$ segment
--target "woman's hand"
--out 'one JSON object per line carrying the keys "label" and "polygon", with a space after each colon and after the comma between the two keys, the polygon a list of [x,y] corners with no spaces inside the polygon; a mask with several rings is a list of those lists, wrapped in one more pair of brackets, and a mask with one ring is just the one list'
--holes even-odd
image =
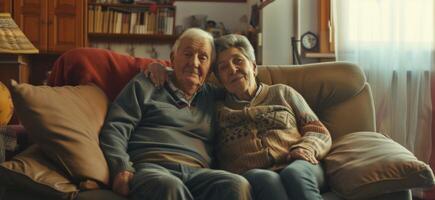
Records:
{"label": "woman's hand", "polygon": [[166,81],[168,78],[168,71],[166,70],[166,66],[156,62],[153,62],[148,65],[146,70],[144,72],[147,77],[150,77],[151,80],[156,88],[157,87],[163,86],[163,85]]}
{"label": "woman's hand", "polygon": [[290,161],[301,159],[299,160],[305,160],[313,164],[318,164],[318,160],[315,158],[314,153],[306,149],[302,148],[296,148],[292,150],[291,150],[287,158]]}
{"label": "woman's hand", "polygon": [[112,187],[113,191],[118,194],[122,196],[128,196],[129,192],[129,183],[133,177],[134,174],[132,172],[128,171],[121,171],[115,176]]}

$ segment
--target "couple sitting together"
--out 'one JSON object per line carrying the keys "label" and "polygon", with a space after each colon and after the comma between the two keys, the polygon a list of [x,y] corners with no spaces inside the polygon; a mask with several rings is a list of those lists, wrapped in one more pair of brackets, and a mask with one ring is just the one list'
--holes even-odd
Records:
{"label": "couple sitting together", "polygon": [[[214,40],[210,34],[200,29],[193,28],[185,31],[174,44],[171,53],[172,73],[165,73],[164,67],[155,64],[149,66],[150,75],[141,72],[131,80],[112,103],[100,135],[100,144],[109,166],[112,188],[117,193],[134,200],[157,199],[202,199],[231,200],[254,199],[282,200],[289,199],[322,199],[320,192],[324,185],[324,176],[319,162],[329,150],[331,145],[331,138],[328,131],[298,92],[286,85],[268,85],[261,83],[256,79],[257,69],[253,47],[244,36],[232,34]],[[212,71],[226,90],[205,83],[206,78]]]}

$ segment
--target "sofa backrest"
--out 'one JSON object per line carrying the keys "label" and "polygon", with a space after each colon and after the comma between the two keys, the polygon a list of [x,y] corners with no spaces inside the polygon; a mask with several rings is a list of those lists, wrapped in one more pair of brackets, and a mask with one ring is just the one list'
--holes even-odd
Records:
{"label": "sofa backrest", "polygon": [[341,62],[331,62],[327,63],[322,63],[293,66],[286,65],[276,66],[259,66],[259,79],[265,83],[270,84],[282,83],[291,86],[301,94],[320,119],[327,127],[331,133],[333,139],[341,136],[345,134],[360,131],[376,131],[375,113],[373,100],[369,84],[366,81],[364,74],[360,68],[354,64]]}
{"label": "sofa backrest", "polygon": [[[364,74],[358,66],[348,63],[333,62],[303,65],[259,66],[259,79],[266,84],[286,84],[300,92],[314,111],[331,132],[332,137],[336,138],[345,134],[358,131],[375,131],[375,115],[373,101],[370,88],[366,81]],[[112,101],[128,81],[149,63],[156,61],[166,65],[171,64],[167,61],[143,58],[137,58],[102,49],[88,48],[81,48],[67,51],[56,61],[48,81],[49,85],[54,86],[88,84],[93,83],[101,88]],[[218,83],[212,75],[208,81]]]}
{"label": "sofa backrest", "polygon": [[80,85],[92,83],[101,88],[106,94],[110,100],[114,99],[128,81],[142,69],[145,69],[148,64],[152,62],[159,62],[165,65],[170,65],[169,61],[145,58],[134,57],[99,48],[77,48],[68,51],[63,54],[57,59],[52,68],[47,84],[51,86],[74,85]]}

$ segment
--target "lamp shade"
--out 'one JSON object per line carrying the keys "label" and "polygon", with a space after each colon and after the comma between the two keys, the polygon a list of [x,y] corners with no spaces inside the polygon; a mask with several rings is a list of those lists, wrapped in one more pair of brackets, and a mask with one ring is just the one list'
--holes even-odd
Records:
{"label": "lamp shade", "polygon": [[24,34],[17,25],[9,13],[0,13],[0,53],[21,54],[33,54],[39,52]]}
{"label": "lamp shade", "polygon": [[0,126],[6,125],[8,123],[12,116],[14,108],[13,105],[10,93],[7,87],[1,82],[0,83]]}

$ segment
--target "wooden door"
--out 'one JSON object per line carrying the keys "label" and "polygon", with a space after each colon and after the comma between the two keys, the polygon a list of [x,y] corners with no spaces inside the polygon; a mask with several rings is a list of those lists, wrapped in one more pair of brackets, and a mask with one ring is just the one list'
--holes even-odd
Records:
{"label": "wooden door", "polygon": [[23,32],[36,48],[38,48],[42,53],[48,49],[47,42],[47,0],[14,0],[14,19],[17,24]]}
{"label": "wooden door", "polygon": [[48,26],[48,47],[50,52],[63,52],[73,48],[82,47],[84,46],[84,14],[85,0],[49,0],[48,7],[48,17],[49,21]]}
{"label": "wooden door", "polygon": [[12,0],[0,0],[0,12],[12,13]]}

